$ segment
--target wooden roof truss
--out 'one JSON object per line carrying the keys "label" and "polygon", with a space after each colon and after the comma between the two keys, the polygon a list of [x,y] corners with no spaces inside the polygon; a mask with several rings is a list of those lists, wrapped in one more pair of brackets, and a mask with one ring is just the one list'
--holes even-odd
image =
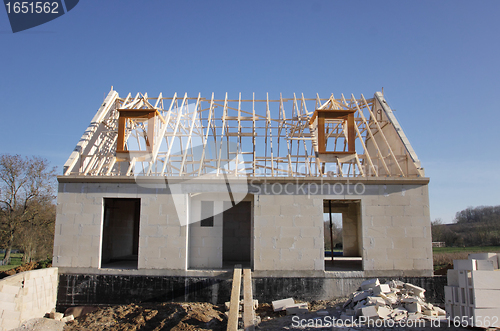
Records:
{"label": "wooden roof truss", "polygon": [[140,93],[120,98],[117,92],[112,90],[97,113],[64,167],[64,175],[91,176],[222,176],[226,174],[254,177],[415,177],[424,176],[419,160],[382,94],[378,92],[371,98],[353,96],[336,98],[332,95],[328,98],[306,98],[302,95],[286,98],[270,99],[268,94],[265,99],[242,99],[241,92],[237,99],[230,99],[227,94],[218,100],[213,94],[209,97],[181,95],[151,97]]}

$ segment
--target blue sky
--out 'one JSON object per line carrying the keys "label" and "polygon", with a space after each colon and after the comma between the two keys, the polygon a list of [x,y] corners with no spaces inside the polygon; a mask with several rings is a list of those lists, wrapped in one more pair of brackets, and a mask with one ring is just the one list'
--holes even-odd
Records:
{"label": "blue sky", "polygon": [[431,218],[451,222],[456,212],[470,206],[500,204],[497,188],[500,184],[498,136],[500,105],[496,98],[500,91],[500,19],[500,1],[464,1],[458,0],[422,1],[238,1],[82,0],[72,11],[48,23],[16,34],[12,34],[5,9],[0,9],[0,107],[2,115],[0,135],[0,152],[45,156],[59,171],[112,85],[121,94],[146,92],[150,95],[182,93],[223,96],[227,92],[234,97],[238,95],[264,97],[267,91],[271,97],[291,96],[293,92],[328,97],[331,93],[370,97],[383,86],[386,98],[392,107],[431,179],[430,190]]}

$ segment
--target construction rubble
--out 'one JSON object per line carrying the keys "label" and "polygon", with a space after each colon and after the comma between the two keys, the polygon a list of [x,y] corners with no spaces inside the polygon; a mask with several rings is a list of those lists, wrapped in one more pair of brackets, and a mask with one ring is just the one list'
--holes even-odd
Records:
{"label": "construction rubble", "polygon": [[272,304],[274,312],[285,311],[287,315],[295,315],[308,312],[308,304],[306,303],[295,303],[294,299],[292,298],[288,298],[284,299],[278,300],[272,302]]}
{"label": "construction rubble", "polygon": [[364,321],[376,320],[380,319],[387,320],[391,319],[395,322],[402,322],[406,320],[428,320],[445,318],[446,314],[445,310],[425,302],[424,289],[414,285],[396,280],[392,280],[384,284],[380,284],[379,279],[370,279],[363,282],[359,290],[351,294],[349,298],[344,305],[340,318],[342,320],[355,320],[362,316]]}
{"label": "construction rubble", "polygon": [[57,321],[63,321],[61,322],[67,323],[74,320],[74,316],[72,315],[66,315],[63,313],[56,312],[55,308],[54,310],[53,308],[50,313],[47,314],[50,319],[53,319]]}

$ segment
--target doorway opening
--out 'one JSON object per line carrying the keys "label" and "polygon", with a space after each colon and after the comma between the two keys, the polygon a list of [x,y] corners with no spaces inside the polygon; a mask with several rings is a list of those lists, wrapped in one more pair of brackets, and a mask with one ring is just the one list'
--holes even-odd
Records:
{"label": "doorway opening", "polygon": [[102,243],[101,268],[113,268],[134,269],[138,268],[139,227],[140,215],[140,199],[124,198],[104,198],[103,234]]}
{"label": "doorway opening", "polygon": [[231,207],[232,202],[224,201],[223,224],[223,264],[224,268],[232,268],[236,264],[242,264],[243,267],[251,267],[251,234],[252,228],[251,224],[252,216],[251,201],[242,201]]}
{"label": "doorway opening", "polygon": [[[362,270],[362,250],[361,219],[361,205],[360,200],[324,200],[323,207],[324,226],[325,230],[324,242],[325,248],[325,271],[356,270]],[[333,249],[327,251],[327,247]]]}

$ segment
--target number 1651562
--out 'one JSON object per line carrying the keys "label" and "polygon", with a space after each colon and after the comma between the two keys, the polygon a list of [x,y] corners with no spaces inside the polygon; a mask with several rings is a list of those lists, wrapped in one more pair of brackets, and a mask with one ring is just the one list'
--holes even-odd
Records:
{"label": "number 1651562", "polygon": [[12,13],[19,14],[43,14],[41,13],[48,14],[58,14],[59,4],[58,2],[52,2],[48,1],[44,2],[8,2],[5,4],[8,14]]}

